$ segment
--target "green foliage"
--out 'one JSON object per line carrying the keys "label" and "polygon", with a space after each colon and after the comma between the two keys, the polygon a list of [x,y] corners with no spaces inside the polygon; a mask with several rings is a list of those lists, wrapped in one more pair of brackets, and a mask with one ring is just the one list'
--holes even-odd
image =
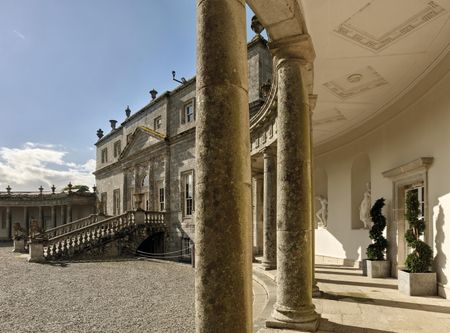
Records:
{"label": "green foliage", "polygon": [[[71,189],[73,192],[84,193],[89,192],[89,187],[86,185],[73,185]],[[62,190],[64,191],[68,191],[69,189],[69,187],[67,186]]]}
{"label": "green foliage", "polygon": [[433,253],[431,247],[420,239],[425,229],[425,222],[423,218],[419,218],[420,211],[419,209],[420,205],[418,199],[418,195],[416,191],[408,191],[406,199],[406,206],[405,217],[409,224],[409,228],[405,234],[405,239],[407,242],[409,247],[413,249],[413,252],[407,256],[405,263],[407,270],[413,273],[419,272],[428,272],[431,265]]}
{"label": "green foliage", "polygon": [[381,198],[376,201],[371,209],[370,214],[371,218],[373,222],[373,225],[369,233],[369,237],[373,240],[373,243],[369,245],[366,252],[368,259],[373,260],[384,260],[384,254],[388,243],[386,239],[383,235],[383,231],[386,226],[386,218],[382,214],[382,209],[385,204],[385,199]]}

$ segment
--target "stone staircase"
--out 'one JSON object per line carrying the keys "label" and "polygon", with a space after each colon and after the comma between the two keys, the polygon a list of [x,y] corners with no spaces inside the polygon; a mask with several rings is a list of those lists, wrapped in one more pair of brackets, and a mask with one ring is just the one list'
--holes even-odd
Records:
{"label": "stone staircase", "polygon": [[30,262],[39,262],[59,260],[101,258],[114,257],[126,254],[134,254],[140,243],[154,232],[166,232],[167,227],[165,213],[139,210],[141,211],[129,211],[120,215],[112,216],[91,215],[85,218],[41,232],[37,231],[31,231],[29,245]]}

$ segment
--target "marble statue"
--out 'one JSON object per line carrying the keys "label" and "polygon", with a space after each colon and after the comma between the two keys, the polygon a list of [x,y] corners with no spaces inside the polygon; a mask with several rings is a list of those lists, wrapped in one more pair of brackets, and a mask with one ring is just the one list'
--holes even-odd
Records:
{"label": "marble statue", "polygon": [[317,210],[316,214],[317,222],[319,227],[325,228],[327,227],[328,207],[328,201],[324,196],[320,195],[315,198],[320,202],[321,206],[319,210]]}
{"label": "marble statue", "polygon": [[371,185],[369,181],[368,183],[366,183],[366,190],[363,195],[363,198],[360,205],[360,219],[363,223],[364,224],[364,228],[366,229],[370,228],[370,224],[371,218],[370,219],[371,199]]}

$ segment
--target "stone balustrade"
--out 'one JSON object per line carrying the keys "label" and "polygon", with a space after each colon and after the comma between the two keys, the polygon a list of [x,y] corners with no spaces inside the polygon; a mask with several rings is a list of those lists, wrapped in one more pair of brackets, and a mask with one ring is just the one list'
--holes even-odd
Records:
{"label": "stone balustrade", "polygon": [[71,232],[93,224],[99,221],[99,217],[97,214],[92,214],[86,217],[54,228],[48,229],[42,233],[43,238],[47,239],[51,239],[59,236],[67,234]]}
{"label": "stone balustrade", "polygon": [[135,230],[138,225],[161,228],[166,226],[165,217],[165,213],[159,212],[130,211],[120,215],[109,217],[94,215],[88,217],[57,228],[50,229],[45,232],[38,234],[30,240],[30,244],[37,244],[30,253],[30,261],[38,261],[62,259],[66,259],[85,251],[94,249],[98,245],[105,244],[115,239],[123,236],[128,232]]}

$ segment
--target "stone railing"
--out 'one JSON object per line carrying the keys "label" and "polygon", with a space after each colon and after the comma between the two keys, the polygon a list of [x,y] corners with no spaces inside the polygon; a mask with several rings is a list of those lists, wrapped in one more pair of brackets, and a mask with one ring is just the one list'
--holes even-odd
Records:
{"label": "stone railing", "polygon": [[76,253],[80,253],[87,249],[93,249],[97,244],[106,243],[118,237],[128,230],[138,225],[143,225],[160,228],[166,225],[164,213],[158,212],[130,211],[123,214],[111,217],[95,216],[72,222],[70,227],[66,229],[61,227],[51,229],[31,239],[29,248],[30,256],[30,261],[37,262],[47,260],[70,258]]}
{"label": "stone railing", "polygon": [[93,214],[84,218],[65,224],[49,229],[42,233],[42,238],[49,239],[54,238],[58,236],[67,234],[75,230],[78,230],[82,228],[93,224],[98,221],[98,215]]}

